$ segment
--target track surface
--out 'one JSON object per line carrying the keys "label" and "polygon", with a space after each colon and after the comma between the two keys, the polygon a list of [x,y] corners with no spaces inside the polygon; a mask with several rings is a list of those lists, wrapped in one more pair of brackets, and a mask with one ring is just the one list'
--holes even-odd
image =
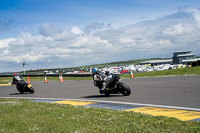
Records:
{"label": "track surface", "polygon": [[[173,106],[193,108],[200,108],[200,76],[184,76],[180,77],[167,77],[145,78],[123,79],[122,81],[129,85],[132,90],[131,96],[124,96],[116,94],[117,95],[110,95],[110,97],[107,97],[98,93],[98,89],[93,85],[93,80],[69,81],[65,81],[62,83],[55,81],[49,81],[48,83],[38,82],[40,81],[31,82],[35,91],[35,94],[24,93],[26,94],[21,94],[16,90],[15,86],[0,86],[0,97],[22,97],[53,98],[76,99],[99,100],[110,101],[127,102],[134,103],[151,104],[158,105]],[[31,81],[31,77],[30,80]]]}

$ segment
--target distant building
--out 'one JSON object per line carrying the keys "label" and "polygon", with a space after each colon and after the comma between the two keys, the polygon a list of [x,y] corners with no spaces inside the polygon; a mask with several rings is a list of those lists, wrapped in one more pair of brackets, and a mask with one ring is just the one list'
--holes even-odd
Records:
{"label": "distant building", "polygon": [[152,60],[148,61],[140,62],[140,65],[144,65],[151,64],[151,66],[161,65],[166,64],[172,64],[173,63],[172,59],[168,59],[170,60]]}
{"label": "distant building", "polygon": [[176,52],[172,53],[175,55],[171,58],[173,59],[173,64],[181,64],[195,66],[200,66],[200,58],[195,58],[195,55],[190,53],[193,51],[178,51],[180,52]]}
{"label": "distant building", "polygon": [[177,51],[179,52],[174,52],[173,55],[172,60],[173,58],[173,64],[183,64],[182,60],[183,62],[183,60],[194,59],[195,57],[195,55],[190,53],[193,51]]}
{"label": "distant building", "polygon": [[193,51],[177,51],[179,52],[174,52],[173,55],[172,59],[166,60],[152,60],[138,63],[141,65],[145,65],[150,64],[152,66],[167,64],[172,64],[170,65],[175,64],[173,65],[181,64],[195,66],[200,66],[200,58],[195,58],[195,55],[190,53]]}
{"label": "distant building", "polygon": [[183,60],[182,59],[182,63],[186,65],[190,65],[194,67],[195,66],[200,66],[200,58],[193,58],[195,59]]}

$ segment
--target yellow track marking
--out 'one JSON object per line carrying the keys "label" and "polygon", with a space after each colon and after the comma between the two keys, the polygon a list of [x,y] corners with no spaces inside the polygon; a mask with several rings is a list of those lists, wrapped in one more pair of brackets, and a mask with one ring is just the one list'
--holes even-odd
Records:
{"label": "yellow track marking", "polygon": [[12,84],[0,84],[0,86],[10,86]]}
{"label": "yellow track marking", "polygon": [[160,116],[173,117],[183,121],[186,121],[195,119],[200,118],[200,112],[194,111],[188,111],[184,110],[172,109],[165,108],[149,107],[139,107],[141,108],[137,108],[126,110],[124,111],[131,111],[138,112],[151,115],[156,116]]}
{"label": "yellow track marking", "polygon": [[66,100],[62,101],[56,101],[51,103],[65,104],[67,104],[75,106],[80,106],[92,104],[96,103],[97,102],[93,102],[79,101],[75,101]]}

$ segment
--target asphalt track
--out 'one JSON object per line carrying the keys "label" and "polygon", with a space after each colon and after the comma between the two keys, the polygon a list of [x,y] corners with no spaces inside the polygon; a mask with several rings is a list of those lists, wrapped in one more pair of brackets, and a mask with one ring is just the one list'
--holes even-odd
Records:
{"label": "asphalt track", "polygon": [[[147,112],[147,114],[151,114],[146,111],[147,109],[156,112],[163,112],[158,108],[150,108],[153,107],[165,107],[190,110],[194,110],[198,111],[193,113],[197,116],[193,118],[200,118],[200,97],[199,99],[200,93],[200,75],[198,76],[187,76],[167,77],[145,78],[122,79],[122,81],[129,85],[132,90],[131,96],[123,96],[119,94],[113,94],[108,97],[104,95],[98,93],[98,89],[93,85],[93,80],[69,81],[64,81],[62,84],[57,81],[50,81],[46,83],[39,81],[31,82],[35,90],[35,94],[24,93],[26,94],[21,94],[16,90],[15,86],[0,86],[0,97],[17,97],[22,98],[20,97],[35,98],[46,98],[57,99],[55,98],[64,99],[79,99],[89,101],[102,101],[109,102],[113,104],[118,103],[132,103],[136,106],[144,107],[142,108],[138,108],[132,111],[139,112]],[[191,115],[195,115],[188,112],[181,112],[184,113],[188,113],[191,117]],[[125,108],[125,110],[131,111],[131,108]],[[165,111],[170,112],[166,108]],[[147,107],[147,105],[151,105]],[[173,112],[176,110],[172,110]],[[188,120],[192,120],[191,118]],[[186,120],[188,119],[184,119],[182,120]],[[69,101],[65,102],[68,103]],[[166,112],[163,113],[166,114]]]}

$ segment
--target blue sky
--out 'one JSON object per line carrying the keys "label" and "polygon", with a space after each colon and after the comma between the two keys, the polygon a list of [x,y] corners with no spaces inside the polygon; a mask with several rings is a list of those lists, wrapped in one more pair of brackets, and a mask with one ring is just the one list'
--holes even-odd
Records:
{"label": "blue sky", "polygon": [[156,0],[0,0],[0,7],[0,72],[11,71],[21,71],[23,59],[30,65],[23,69],[52,68],[58,68],[79,66],[116,61],[138,59],[142,58],[167,57],[171,58],[174,51],[187,50],[192,50],[194,54],[199,55],[200,46],[199,42],[200,34],[200,4],[199,0],[170,0],[166,1]]}

